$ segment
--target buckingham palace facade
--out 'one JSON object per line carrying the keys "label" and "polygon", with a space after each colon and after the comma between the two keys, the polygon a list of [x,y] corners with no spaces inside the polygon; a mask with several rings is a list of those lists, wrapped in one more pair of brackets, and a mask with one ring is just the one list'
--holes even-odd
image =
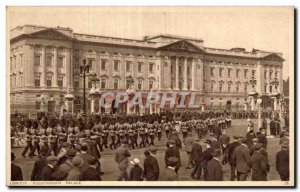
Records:
{"label": "buckingham palace facade", "polygon": [[[234,109],[243,109],[247,103],[247,94],[253,87],[259,95],[269,95],[275,91],[282,92],[283,81],[282,76],[283,58],[281,53],[268,52],[254,49],[248,52],[243,48],[222,49],[206,47],[202,39],[169,35],[146,36],[140,40],[102,36],[74,33],[72,29],[60,27],[55,28],[31,25],[17,26],[10,31],[10,60],[8,60],[10,69],[10,97],[11,113],[17,112],[35,114],[40,111],[51,112],[59,112],[65,103],[65,96],[71,93],[74,97],[75,113],[80,112],[83,100],[83,81],[79,70],[84,58],[87,63],[97,75],[101,92],[110,91],[125,91],[128,87],[128,79],[133,77],[134,89],[145,93],[151,90],[162,92],[173,92],[184,91],[198,93],[195,102],[201,105],[202,109],[221,109],[229,105]],[[87,103],[90,102],[88,94],[93,85],[87,76],[86,85]],[[274,79],[278,79],[276,91],[273,83]],[[250,84],[251,78],[256,80],[255,85]],[[147,108],[142,111],[147,112]]]}

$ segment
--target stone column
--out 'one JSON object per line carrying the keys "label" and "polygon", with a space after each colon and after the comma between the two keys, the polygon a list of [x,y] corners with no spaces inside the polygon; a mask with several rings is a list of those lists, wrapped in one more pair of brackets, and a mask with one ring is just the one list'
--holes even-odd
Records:
{"label": "stone column", "polygon": [[[203,61],[200,59],[198,59],[198,62],[200,66],[200,91],[201,91],[205,90],[203,89],[204,79],[204,75],[203,77],[204,73],[204,68]],[[195,71],[194,74],[195,76]],[[196,69],[195,70],[196,72]]]}
{"label": "stone column", "polygon": [[187,90],[187,58],[184,58],[184,64],[183,79],[183,90]]}
{"label": "stone column", "polygon": [[262,93],[262,89],[264,86],[263,87],[264,83],[264,82],[262,78],[262,65],[260,61],[258,61],[257,68],[257,72],[256,70],[257,75],[256,80],[257,78],[257,90],[255,90],[259,93],[257,94],[260,94]]}
{"label": "stone column", "polygon": [[66,81],[66,86],[67,88],[71,88],[72,86],[72,81],[73,73],[71,73],[72,69],[70,68],[74,67],[72,65],[71,59],[72,61],[71,54],[71,49],[69,48],[65,48],[65,63],[64,67],[66,71],[66,77],[65,75]]}
{"label": "stone column", "polygon": [[46,53],[45,46],[42,46],[42,50],[41,61],[42,73],[40,79],[41,77],[41,87],[46,87],[46,59],[45,61]]}
{"label": "stone column", "polygon": [[278,77],[279,83],[278,88],[278,92],[281,93],[283,92],[283,78],[282,73],[282,69],[281,66],[278,70]]}
{"label": "stone column", "polygon": [[253,95],[251,98],[251,110],[254,110],[255,106],[255,103]]}
{"label": "stone column", "polygon": [[54,69],[53,82],[53,87],[58,87],[57,81],[58,79],[58,72],[57,59],[58,61],[57,52],[57,47],[54,47],[54,63],[53,61],[54,65],[53,64]]}
{"label": "stone column", "polygon": [[24,56],[23,54],[24,60],[23,64],[24,70],[25,86],[28,87],[33,87],[34,85],[34,57],[35,59],[34,50],[34,45],[32,45],[26,44],[24,47]]}
{"label": "stone column", "polygon": [[175,68],[175,75],[176,73],[175,78],[175,87],[174,85],[175,90],[179,90],[179,59],[180,58],[176,57]]}
{"label": "stone column", "polygon": [[278,110],[277,109],[277,99],[278,98],[274,97],[274,111]]}
{"label": "stone column", "polygon": [[195,90],[195,83],[194,85],[195,81],[195,59],[192,58],[192,62],[191,71],[190,70],[191,74],[190,72],[191,76],[191,90]]}
{"label": "stone column", "polygon": [[266,72],[267,70],[266,82],[267,80],[267,93],[269,93],[270,87],[270,67],[268,65]]}

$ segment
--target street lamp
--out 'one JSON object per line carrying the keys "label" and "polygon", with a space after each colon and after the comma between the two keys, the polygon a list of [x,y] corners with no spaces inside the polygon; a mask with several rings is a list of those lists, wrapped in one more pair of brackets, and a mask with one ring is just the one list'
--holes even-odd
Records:
{"label": "street lamp", "polygon": [[258,100],[257,98],[258,110],[258,131],[261,126],[261,108],[262,100],[260,97]]}
{"label": "street lamp", "polygon": [[86,77],[86,73],[89,73],[89,70],[90,66],[86,64],[86,59],[83,59],[83,63],[80,67],[80,74],[82,75],[83,79],[83,114],[85,124],[86,122],[86,106],[85,99],[86,101],[85,96],[86,98],[85,91],[85,87]]}
{"label": "street lamp", "polygon": [[255,84],[256,86],[257,81],[253,75],[249,81],[249,82],[252,86],[252,88],[251,93],[250,91],[248,95],[251,97],[252,97],[251,100],[251,110],[254,110],[255,100],[256,99],[258,94],[255,89]]}
{"label": "street lamp", "polygon": [[101,95],[99,88],[97,86],[100,81],[96,74],[97,73],[94,73],[90,75],[89,78],[92,83],[92,87],[89,93],[89,94],[91,101],[91,113],[94,113],[95,111],[95,98],[96,98],[100,95]]}

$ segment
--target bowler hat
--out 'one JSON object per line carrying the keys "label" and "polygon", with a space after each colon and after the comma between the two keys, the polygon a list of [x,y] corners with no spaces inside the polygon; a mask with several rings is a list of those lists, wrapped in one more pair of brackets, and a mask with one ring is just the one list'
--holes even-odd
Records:
{"label": "bowler hat", "polygon": [[214,149],[212,153],[213,156],[220,156],[221,154],[221,150],[219,149]]}
{"label": "bowler hat", "polygon": [[242,143],[247,143],[247,138],[242,137],[238,140]]}
{"label": "bowler hat", "polygon": [[72,158],[76,156],[77,152],[77,151],[73,149],[69,149],[71,150],[68,150],[66,156]]}
{"label": "bowler hat", "polygon": [[156,152],[157,151],[157,147],[156,147],[153,145],[149,147],[148,150],[148,151],[152,152]]}
{"label": "bowler hat", "polygon": [[176,143],[175,140],[169,140],[168,143],[171,144],[175,144]]}
{"label": "bowler hat", "polygon": [[81,157],[77,156],[76,156],[72,159],[72,163],[74,167],[82,167],[84,163],[84,161]]}
{"label": "bowler hat", "polygon": [[254,150],[260,150],[258,149],[262,148],[263,144],[262,143],[258,143],[254,145]]}
{"label": "bowler hat", "polygon": [[283,142],[281,146],[282,149],[288,149],[289,147],[289,143],[287,142]]}

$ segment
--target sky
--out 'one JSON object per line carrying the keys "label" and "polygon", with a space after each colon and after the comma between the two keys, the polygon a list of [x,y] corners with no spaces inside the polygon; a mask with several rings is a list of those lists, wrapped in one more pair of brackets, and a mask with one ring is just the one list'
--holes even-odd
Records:
{"label": "sky", "polygon": [[256,49],[275,52],[281,52],[285,61],[283,67],[283,80],[288,77],[289,73],[293,73],[294,42],[293,7],[190,7],[7,7],[7,29],[10,29],[27,24],[41,25],[45,26],[54,27],[59,26],[72,28],[75,33],[81,33],[126,38],[141,39],[145,36],[150,36],[160,34],[169,34],[199,38],[204,40],[204,46],[209,47],[229,49],[235,47],[242,47],[249,51]]}

